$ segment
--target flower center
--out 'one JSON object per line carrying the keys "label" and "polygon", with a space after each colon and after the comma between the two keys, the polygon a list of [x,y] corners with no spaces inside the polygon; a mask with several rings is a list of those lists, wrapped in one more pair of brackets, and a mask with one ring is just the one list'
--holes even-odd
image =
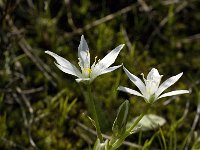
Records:
{"label": "flower center", "polygon": [[90,77],[91,72],[92,74],[92,68],[91,70],[88,66],[87,68],[83,68],[82,74],[83,73],[85,77]]}
{"label": "flower center", "polygon": [[154,80],[147,80],[146,83],[146,89],[149,95],[150,95],[154,94],[157,90],[159,85],[159,83]]}
{"label": "flower center", "polygon": [[141,74],[143,77],[144,82],[145,80],[146,90],[146,95],[145,95],[147,99],[150,99],[155,98],[155,92],[157,91],[160,81],[161,78],[156,78],[155,76],[151,76],[147,79],[144,78],[144,74],[143,73]]}
{"label": "flower center", "polygon": [[88,68],[85,68],[83,69],[84,73],[89,74],[92,72],[92,69]]}
{"label": "flower center", "polygon": [[[91,74],[92,72],[95,73],[96,68],[95,70],[96,65],[100,60],[100,58],[97,62],[97,57],[96,55],[95,60],[91,67],[90,68],[90,64],[89,63],[83,64],[86,62],[82,63],[82,61],[79,57],[78,60],[79,60],[78,64],[80,67],[82,71],[83,76],[87,78],[91,78]],[[88,50],[87,52],[87,56],[90,54]]]}

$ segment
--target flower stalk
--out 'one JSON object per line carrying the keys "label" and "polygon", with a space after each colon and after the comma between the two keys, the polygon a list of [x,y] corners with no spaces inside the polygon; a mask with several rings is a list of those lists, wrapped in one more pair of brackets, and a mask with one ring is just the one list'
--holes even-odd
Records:
{"label": "flower stalk", "polygon": [[89,98],[88,102],[91,107],[92,119],[94,119],[95,123],[96,130],[97,132],[97,136],[100,141],[100,143],[103,143],[103,137],[102,136],[100,127],[97,114],[95,103],[92,95],[91,86],[89,83],[87,86],[87,91],[89,96],[88,100]]}
{"label": "flower stalk", "polygon": [[124,141],[131,133],[134,128],[144,116],[145,114],[146,113],[142,113],[137,119],[131,127],[118,139],[116,141],[112,146],[111,150],[115,150],[119,147],[121,146]]}

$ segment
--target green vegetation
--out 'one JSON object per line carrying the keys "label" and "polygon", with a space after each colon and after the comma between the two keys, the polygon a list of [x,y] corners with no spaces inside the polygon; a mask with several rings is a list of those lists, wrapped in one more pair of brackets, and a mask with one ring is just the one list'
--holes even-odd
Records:
{"label": "green vegetation", "polygon": [[[111,50],[120,44],[126,44],[116,60],[115,65],[123,64],[128,70],[138,76],[142,71],[145,75],[153,68],[157,68],[161,74],[165,75],[162,81],[181,72],[185,73],[176,85],[171,87],[168,91],[179,89],[189,89],[192,93],[163,99],[154,104],[148,113],[163,117],[167,122],[162,126],[154,129],[136,132],[127,138],[123,146],[118,149],[128,150],[141,149],[147,150],[156,149],[168,150],[200,149],[200,123],[199,119],[200,111],[200,34],[199,26],[200,22],[199,0],[177,0],[149,1],[141,0],[135,1],[131,0],[107,1],[109,0],[96,1],[86,0],[82,1],[62,0],[58,1],[48,0],[40,1],[26,0],[0,0],[0,117],[0,149],[9,150],[13,149],[26,150],[42,149],[55,150],[77,150],[88,149],[94,145],[96,137],[95,130],[88,116],[87,94],[86,87],[76,82],[74,77],[60,71],[53,63],[54,59],[44,53],[47,49],[69,60],[78,67],[77,51],[81,35],[84,35],[90,48],[91,58],[95,58],[96,54],[100,60]],[[91,86],[95,102],[99,106],[97,110],[101,131],[109,137],[112,130],[112,125],[117,115],[118,108],[126,99],[130,101],[130,115],[128,119],[128,123],[146,110],[147,104],[140,98],[132,95],[117,91],[118,85],[125,85],[133,89],[137,90],[136,86],[128,79],[122,68],[111,73],[100,76],[94,80]]]}

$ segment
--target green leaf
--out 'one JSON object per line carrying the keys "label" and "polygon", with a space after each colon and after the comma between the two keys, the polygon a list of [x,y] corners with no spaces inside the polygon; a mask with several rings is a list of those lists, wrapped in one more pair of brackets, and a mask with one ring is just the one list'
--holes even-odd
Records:
{"label": "green leaf", "polygon": [[128,100],[127,100],[121,104],[118,110],[116,119],[115,120],[113,124],[112,130],[115,137],[118,137],[124,133],[126,129],[127,119],[128,119],[129,109],[130,105]]}
{"label": "green leaf", "polygon": [[[136,127],[135,126],[136,131],[133,132],[141,131],[144,131],[153,130],[160,127],[161,126],[163,126],[166,122],[166,120],[162,117],[152,114],[148,114],[144,116],[140,121]],[[132,122],[127,124],[127,126],[131,126],[131,125],[137,118],[138,117],[134,118]]]}

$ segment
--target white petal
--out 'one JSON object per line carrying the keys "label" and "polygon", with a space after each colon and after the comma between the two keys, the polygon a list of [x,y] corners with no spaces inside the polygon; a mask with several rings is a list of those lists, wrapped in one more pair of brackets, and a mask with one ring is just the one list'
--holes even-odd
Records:
{"label": "white petal", "polygon": [[165,93],[158,97],[158,99],[165,97],[177,95],[189,93],[189,91],[187,90],[175,90],[177,91],[173,91]]}
{"label": "white petal", "polygon": [[89,68],[90,66],[90,57],[89,48],[87,43],[83,35],[82,34],[81,39],[78,49],[78,56],[81,60],[81,62],[80,62],[84,69],[85,68]]}
{"label": "white petal", "polygon": [[61,57],[54,53],[49,51],[46,51],[44,52],[55,58],[58,64],[56,64],[58,68],[64,72],[75,76],[80,77],[81,75],[80,71],[72,64],[67,60],[62,57]]}
{"label": "white petal", "polygon": [[173,76],[171,77],[162,83],[159,87],[156,93],[155,92],[156,96],[158,96],[165,90],[179,80],[179,78],[184,74],[182,73],[177,74],[179,75]]}
{"label": "white petal", "polygon": [[124,44],[122,44],[118,46],[110,52],[101,60],[96,64],[95,68],[102,69],[106,69],[107,68],[114,63],[119,53],[124,46]]}
{"label": "white petal", "polygon": [[80,82],[90,81],[92,79],[88,78],[78,78],[74,80],[77,80],[75,81],[79,83]]}
{"label": "white petal", "polygon": [[[62,66],[58,64],[55,63],[56,66],[62,71],[68,74],[70,74],[80,78],[81,76],[82,78],[82,75],[80,71],[76,68],[70,68],[70,70],[68,66],[68,68],[64,66]],[[75,66],[74,65],[74,67],[75,67]],[[71,70],[72,69],[74,70]]]}
{"label": "white petal", "polygon": [[94,67],[90,75],[91,80],[93,80],[97,77],[103,74],[105,74],[113,71],[118,68],[122,66],[123,65],[117,65],[119,66],[115,66],[107,68],[103,70],[102,70],[95,68],[94,70]]}
{"label": "white petal", "polygon": [[123,68],[125,72],[129,78],[139,89],[143,95],[147,95],[146,94],[145,84],[140,80],[142,79],[140,79],[136,76],[132,74],[124,67]]}
{"label": "white petal", "polygon": [[106,70],[101,71],[101,74],[105,74],[113,71],[122,66],[123,65],[117,65],[119,66],[115,66],[104,69]]}
{"label": "white petal", "polygon": [[117,90],[121,91],[134,95],[138,96],[143,97],[143,95],[136,91],[126,87],[120,86],[119,86]]}
{"label": "white petal", "polygon": [[115,66],[107,68],[103,70],[98,69],[100,70],[98,70],[96,67],[93,71],[92,69],[91,75],[90,75],[92,80],[96,78],[97,76],[111,72],[118,68],[122,66],[123,65],[117,65],[119,66]]}
{"label": "white petal", "polygon": [[150,72],[149,72],[147,76],[147,80],[153,80],[157,81],[158,79],[158,82],[161,78],[162,77],[159,73],[157,69],[153,68],[152,68]]}

